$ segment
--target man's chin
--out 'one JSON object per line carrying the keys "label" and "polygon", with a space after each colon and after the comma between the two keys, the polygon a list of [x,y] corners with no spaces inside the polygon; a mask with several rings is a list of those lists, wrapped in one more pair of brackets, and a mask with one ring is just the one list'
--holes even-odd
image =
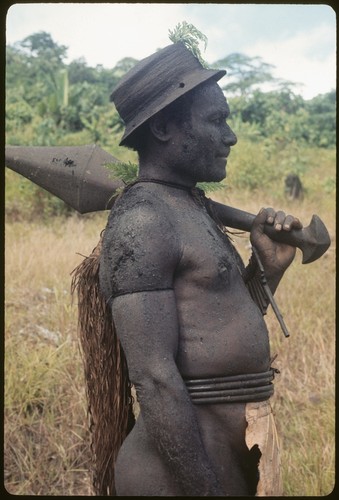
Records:
{"label": "man's chin", "polygon": [[[226,178],[226,161],[223,166],[219,166],[219,168],[214,167],[213,169],[204,169],[204,171],[201,170],[199,175],[196,176],[196,182],[220,182],[224,179]],[[198,174],[198,172],[195,173]]]}
{"label": "man's chin", "polygon": [[226,171],[224,170],[223,172],[215,173],[213,175],[207,176],[209,177],[205,179],[201,182],[220,182],[226,178]]}

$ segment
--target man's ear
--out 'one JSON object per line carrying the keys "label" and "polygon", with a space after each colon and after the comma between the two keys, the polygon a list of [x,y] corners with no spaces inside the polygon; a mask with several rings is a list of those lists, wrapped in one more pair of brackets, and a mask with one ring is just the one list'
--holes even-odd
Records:
{"label": "man's ear", "polygon": [[171,135],[170,132],[171,128],[169,125],[168,121],[165,117],[161,111],[154,116],[149,120],[149,126],[152,133],[155,138],[162,142],[166,142],[170,140]]}

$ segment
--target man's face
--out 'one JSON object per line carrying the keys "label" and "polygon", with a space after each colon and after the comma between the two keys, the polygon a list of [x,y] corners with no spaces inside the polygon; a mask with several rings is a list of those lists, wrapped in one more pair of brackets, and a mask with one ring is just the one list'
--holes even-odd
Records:
{"label": "man's face", "polygon": [[237,138],[226,122],[230,112],[227,102],[221,89],[216,83],[212,82],[200,88],[194,95],[191,110],[191,118],[179,127],[173,144],[177,151],[178,155],[175,168],[185,179],[195,182],[218,182],[226,177],[226,170],[227,158],[230,152],[230,147],[236,144]]}

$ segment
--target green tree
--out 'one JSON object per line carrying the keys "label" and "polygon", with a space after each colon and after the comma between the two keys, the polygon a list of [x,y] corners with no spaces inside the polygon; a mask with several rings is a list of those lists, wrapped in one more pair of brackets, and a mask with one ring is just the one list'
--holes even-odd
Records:
{"label": "green tree", "polygon": [[131,57],[125,57],[119,61],[113,69],[113,73],[116,79],[116,83],[118,83],[118,80],[122,78],[129,70],[133,68],[138,61],[138,60],[135,59]]}
{"label": "green tree", "polygon": [[46,32],[42,31],[31,35],[22,40],[19,44],[23,49],[26,49],[29,55],[35,57],[45,59],[50,59],[50,63],[58,65],[62,64],[63,60],[67,54],[67,47],[63,45],[60,45],[54,42],[50,34]]}
{"label": "green tree", "polygon": [[55,43],[49,34],[44,32],[40,32],[25,38],[24,40],[7,49],[6,82],[7,88],[17,88],[16,81],[19,81],[24,90],[20,92],[22,100],[28,105],[33,109],[36,115],[40,116],[44,119],[50,118],[54,120],[56,126],[60,123],[62,112],[62,107],[67,106],[68,98],[68,76],[66,67],[63,60],[66,55],[66,47]]}
{"label": "green tree", "polygon": [[280,90],[291,90],[296,84],[292,82],[278,78],[272,76],[272,72],[276,66],[264,62],[260,56],[251,57],[241,53],[232,53],[210,65],[215,68],[224,68],[227,72],[227,78],[229,82],[223,88],[229,95],[236,96],[246,96],[250,95],[255,91],[261,88],[265,83]]}
{"label": "green tree", "polygon": [[232,115],[235,119],[240,119],[241,122],[256,125],[262,137],[271,137],[282,146],[286,146],[292,140],[299,141],[322,147],[330,147],[336,144],[336,99],[334,91],[307,101],[288,90],[265,92],[256,89],[251,96],[229,98]]}
{"label": "green tree", "polygon": [[[60,71],[66,69],[63,60],[67,54],[67,48],[54,42],[49,34],[45,32],[40,32],[26,37],[19,45],[28,58],[29,77],[31,77],[33,89],[34,89],[34,80],[40,80],[44,82],[45,94],[58,90],[58,76]],[[38,100],[41,99],[41,95],[37,96]]]}
{"label": "green tree", "polygon": [[257,85],[268,82],[272,82],[274,79],[270,71],[275,67],[263,62],[260,57],[250,57],[240,53],[232,53],[224,58],[215,62],[212,67],[221,68],[225,68],[227,71],[228,77],[231,81],[222,88],[228,93],[244,96],[250,94]]}
{"label": "green tree", "polygon": [[256,90],[249,96],[232,99],[233,108],[233,113],[240,114],[242,121],[246,122],[255,123],[259,125],[266,132],[265,128],[266,122],[270,115],[275,111],[291,114],[295,113],[299,108],[303,106],[303,98],[296,96],[291,92],[285,91],[276,92],[278,91],[263,92],[260,90]]}
{"label": "green tree", "polygon": [[308,125],[310,132],[309,141],[321,147],[335,146],[336,142],[336,91],[332,90],[331,92],[314,97],[312,100],[305,102],[305,108],[308,113]]}
{"label": "green tree", "polygon": [[95,68],[87,66],[86,60],[83,58],[79,58],[74,60],[68,65],[69,81],[71,85],[85,81],[91,84],[97,84],[99,79],[98,78],[98,73]]}

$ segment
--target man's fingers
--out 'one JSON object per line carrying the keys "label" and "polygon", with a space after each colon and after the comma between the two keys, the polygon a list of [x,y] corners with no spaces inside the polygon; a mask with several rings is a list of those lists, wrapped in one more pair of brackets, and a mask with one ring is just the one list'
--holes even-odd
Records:
{"label": "man's fingers", "polygon": [[278,231],[282,230],[283,227],[285,222],[286,216],[284,212],[282,211],[277,211],[274,219],[274,223],[273,223],[276,230]]}
{"label": "man's fingers", "polygon": [[284,222],[283,227],[283,229],[288,231],[292,229],[300,229],[303,227],[299,219],[291,215],[287,215]]}
{"label": "man's fingers", "polygon": [[272,224],[274,223],[275,215],[276,213],[274,209],[270,207],[269,207],[267,208],[262,209],[266,214],[266,220],[265,222],[269,223],[267,224]]}
{"label": "man's fingers", "polygon": [[291,215],[287,215],[282,211],[275,211],[273,208],[270,207],[266,208],[262,208],[258,215],[258,223],[262,224],[266,223],[274,226],[277,231],[286,230],[284,231],[289,231],[292,229],[300,229],[303,227],[299,219]]}

